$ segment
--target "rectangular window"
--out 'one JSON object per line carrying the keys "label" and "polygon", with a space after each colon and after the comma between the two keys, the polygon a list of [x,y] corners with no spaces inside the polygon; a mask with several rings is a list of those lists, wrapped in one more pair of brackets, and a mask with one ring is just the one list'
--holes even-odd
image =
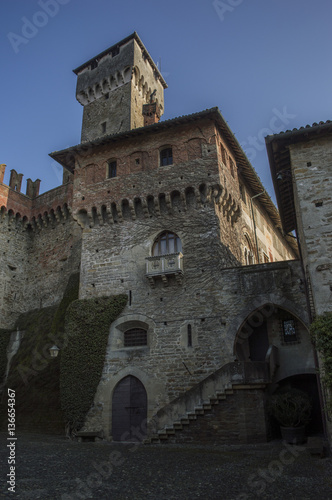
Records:
{"label": "rectangular window", "polygon": [[117,162],[115,161],[111,161],[108,165],[108,176],[109,178],[113,178],[117,176]]}
{"label": "rectangular window", "polygon": [[297,338],[295,326],[295,321],[292,319],[282,320],[283,333],[284,341],[287,342],[296,342]]}
{"label": "rectangular window", "polygon": [[173,164],[173,161],[172,148],[165,148],[167,149],[163,149],[160,153],[160,165],[163,166],[169,165]]}
{"label": "rectangular window", "polygon": [[144,346],[147,345],[147,331],[143,329],[139,328],[134,328],[124,332],[124,347]]}
{"label": "rectangular window", "polygon": [[246,205],[246,194],[245,189],[243,185],[241,185],[239,186],[240,190],[240,195],[242,200]]}
{"label": "rectangular window", "polygon": [[106,133],[106,122],[103,122],[101,125],[101,129],[103,130],[101,130],[103,134]]}

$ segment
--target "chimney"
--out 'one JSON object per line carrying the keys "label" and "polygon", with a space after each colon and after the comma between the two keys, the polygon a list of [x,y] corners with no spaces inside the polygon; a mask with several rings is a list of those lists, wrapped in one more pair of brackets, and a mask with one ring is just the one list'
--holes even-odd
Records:
{"label": "chimney", "polygon": [[151,102],[148,104],[143,105],[144,126],[146,126],[154,124],[159,122],[161,114],[160,112],[160,108],[157,103],[158,102]]}
{"label": "chimney", "polygon": [[7,164],[0,164],[0,182],[3,183],[5,173],[6,165]]}

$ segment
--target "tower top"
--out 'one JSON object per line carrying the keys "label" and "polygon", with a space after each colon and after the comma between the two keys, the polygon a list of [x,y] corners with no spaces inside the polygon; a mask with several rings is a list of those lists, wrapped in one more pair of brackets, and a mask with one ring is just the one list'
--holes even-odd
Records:
{"label": "tower top", "polygon": [[77,75],[84,69],[92,65],[93,66],[97,67],[99,61],[104,57],[108,55],[113,56],[118,54],[121,46],[125,45],[131,40],[135,39],[141,49],[143,54],[149,62],[159,79],[165,89],[168,87],[157,66],[154,62],[146,48],[140,38],[136,31],[130,35],[119,42],[113,45],[96,56],[90,59],[86,62],[81,65],[77,68],[72,71]]}
{"label": "tower top", "polygon": [[[76,99],[84,106],[81,141],[90,141],[106,135],[115,134],[141,127],[159,120],[164,111],[164,90],[167,85],[160,72],[136,32],[130,35],[73,70],[77,76]],[[155,103],[155,109],[146,109],[151,103]]]}

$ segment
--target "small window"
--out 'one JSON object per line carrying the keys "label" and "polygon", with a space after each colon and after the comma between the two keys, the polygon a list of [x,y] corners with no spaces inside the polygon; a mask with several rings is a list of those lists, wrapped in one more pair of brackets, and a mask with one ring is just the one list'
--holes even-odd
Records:
{"label": "small window", "polygon": [[246,204],[246,192],[244,187],[241,183],[239,187],[240,191],[241,200]]}
{"label": "small window", "polygon": [[98,61],[97,60],[93,60],[91,63],[90,68],[92,70],[96,68],[97,68],[98,64]]}
{"label": "small window", "polygon": [[172,165],[173,163],[173,159],[172,148],[165,148],[167,149],[163,149],[160,153],[160,164],[161,166]]}
{"label": "small window", "polygon": [[147,331],[143,329],[139,328],[133,328],[124,332],[124,347],[145,346],[147,345]]}
{"label": "small window", "polygon": [[287,319],[282,321],[283,335],[284,342],[295,342],[298,340],[297,337],[294,319]]}
{"label": "small window", "polygon": [[187,329],[187,335],[188,347],[192,347],[192,329],[191,324],[188,324]]}
{"label": "small window", "polygon": [[166,231],[166,232],[161,233],[154,243],[152,251],[153,256],[165,255],[169,254],[178,253],[182,251],[182,244],[180,238],[174,233]]}
{"label": "small window", "polygon": [[115,161],[110,161],[108,165],[108,176],[109,178],[113,178],[117,176],[117,162]]}
{"label": "small window", "polygon": [[120,50],[120,49],[118,46],[114,48],[111,52],[111,56],[114,57],[119,54]]}
{"label": "small window", "polygon": [[232,159],[230,159],[230,171],[233,178],[235,177],[235,175],[234,171],[235,165]]}
{"label": "small window", "polygon": [[103,122],[101,125],[101,129],[103,130],[101,130],[103,134],[106,133],[106,122]]}

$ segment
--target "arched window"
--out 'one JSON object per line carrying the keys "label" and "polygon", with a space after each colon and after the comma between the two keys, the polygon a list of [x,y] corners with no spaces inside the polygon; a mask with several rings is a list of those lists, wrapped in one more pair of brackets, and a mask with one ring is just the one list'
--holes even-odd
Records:
{"label": "arched window", "polygon": [[244,261],[245,265],[251,265],[255,263],[254,260],[254,256],[251,243],[248,236],[246,234],[245,237],[244,256]]}
{"label": "arched window", "polygon": [[166,232],[161,233],[155,241],[153,245],[152,252],[152,256],[157,256],[175,253],[178,253],[182,251],[182,244],[180,238],[174,233],[168,231],[164,231]]}
{"label": "arched window", "polygon": [[124,334],[124,347],[145,346],[147,345],[147,332],[145,329],[139,328],[132,328],[130,329],[125,331]]}

